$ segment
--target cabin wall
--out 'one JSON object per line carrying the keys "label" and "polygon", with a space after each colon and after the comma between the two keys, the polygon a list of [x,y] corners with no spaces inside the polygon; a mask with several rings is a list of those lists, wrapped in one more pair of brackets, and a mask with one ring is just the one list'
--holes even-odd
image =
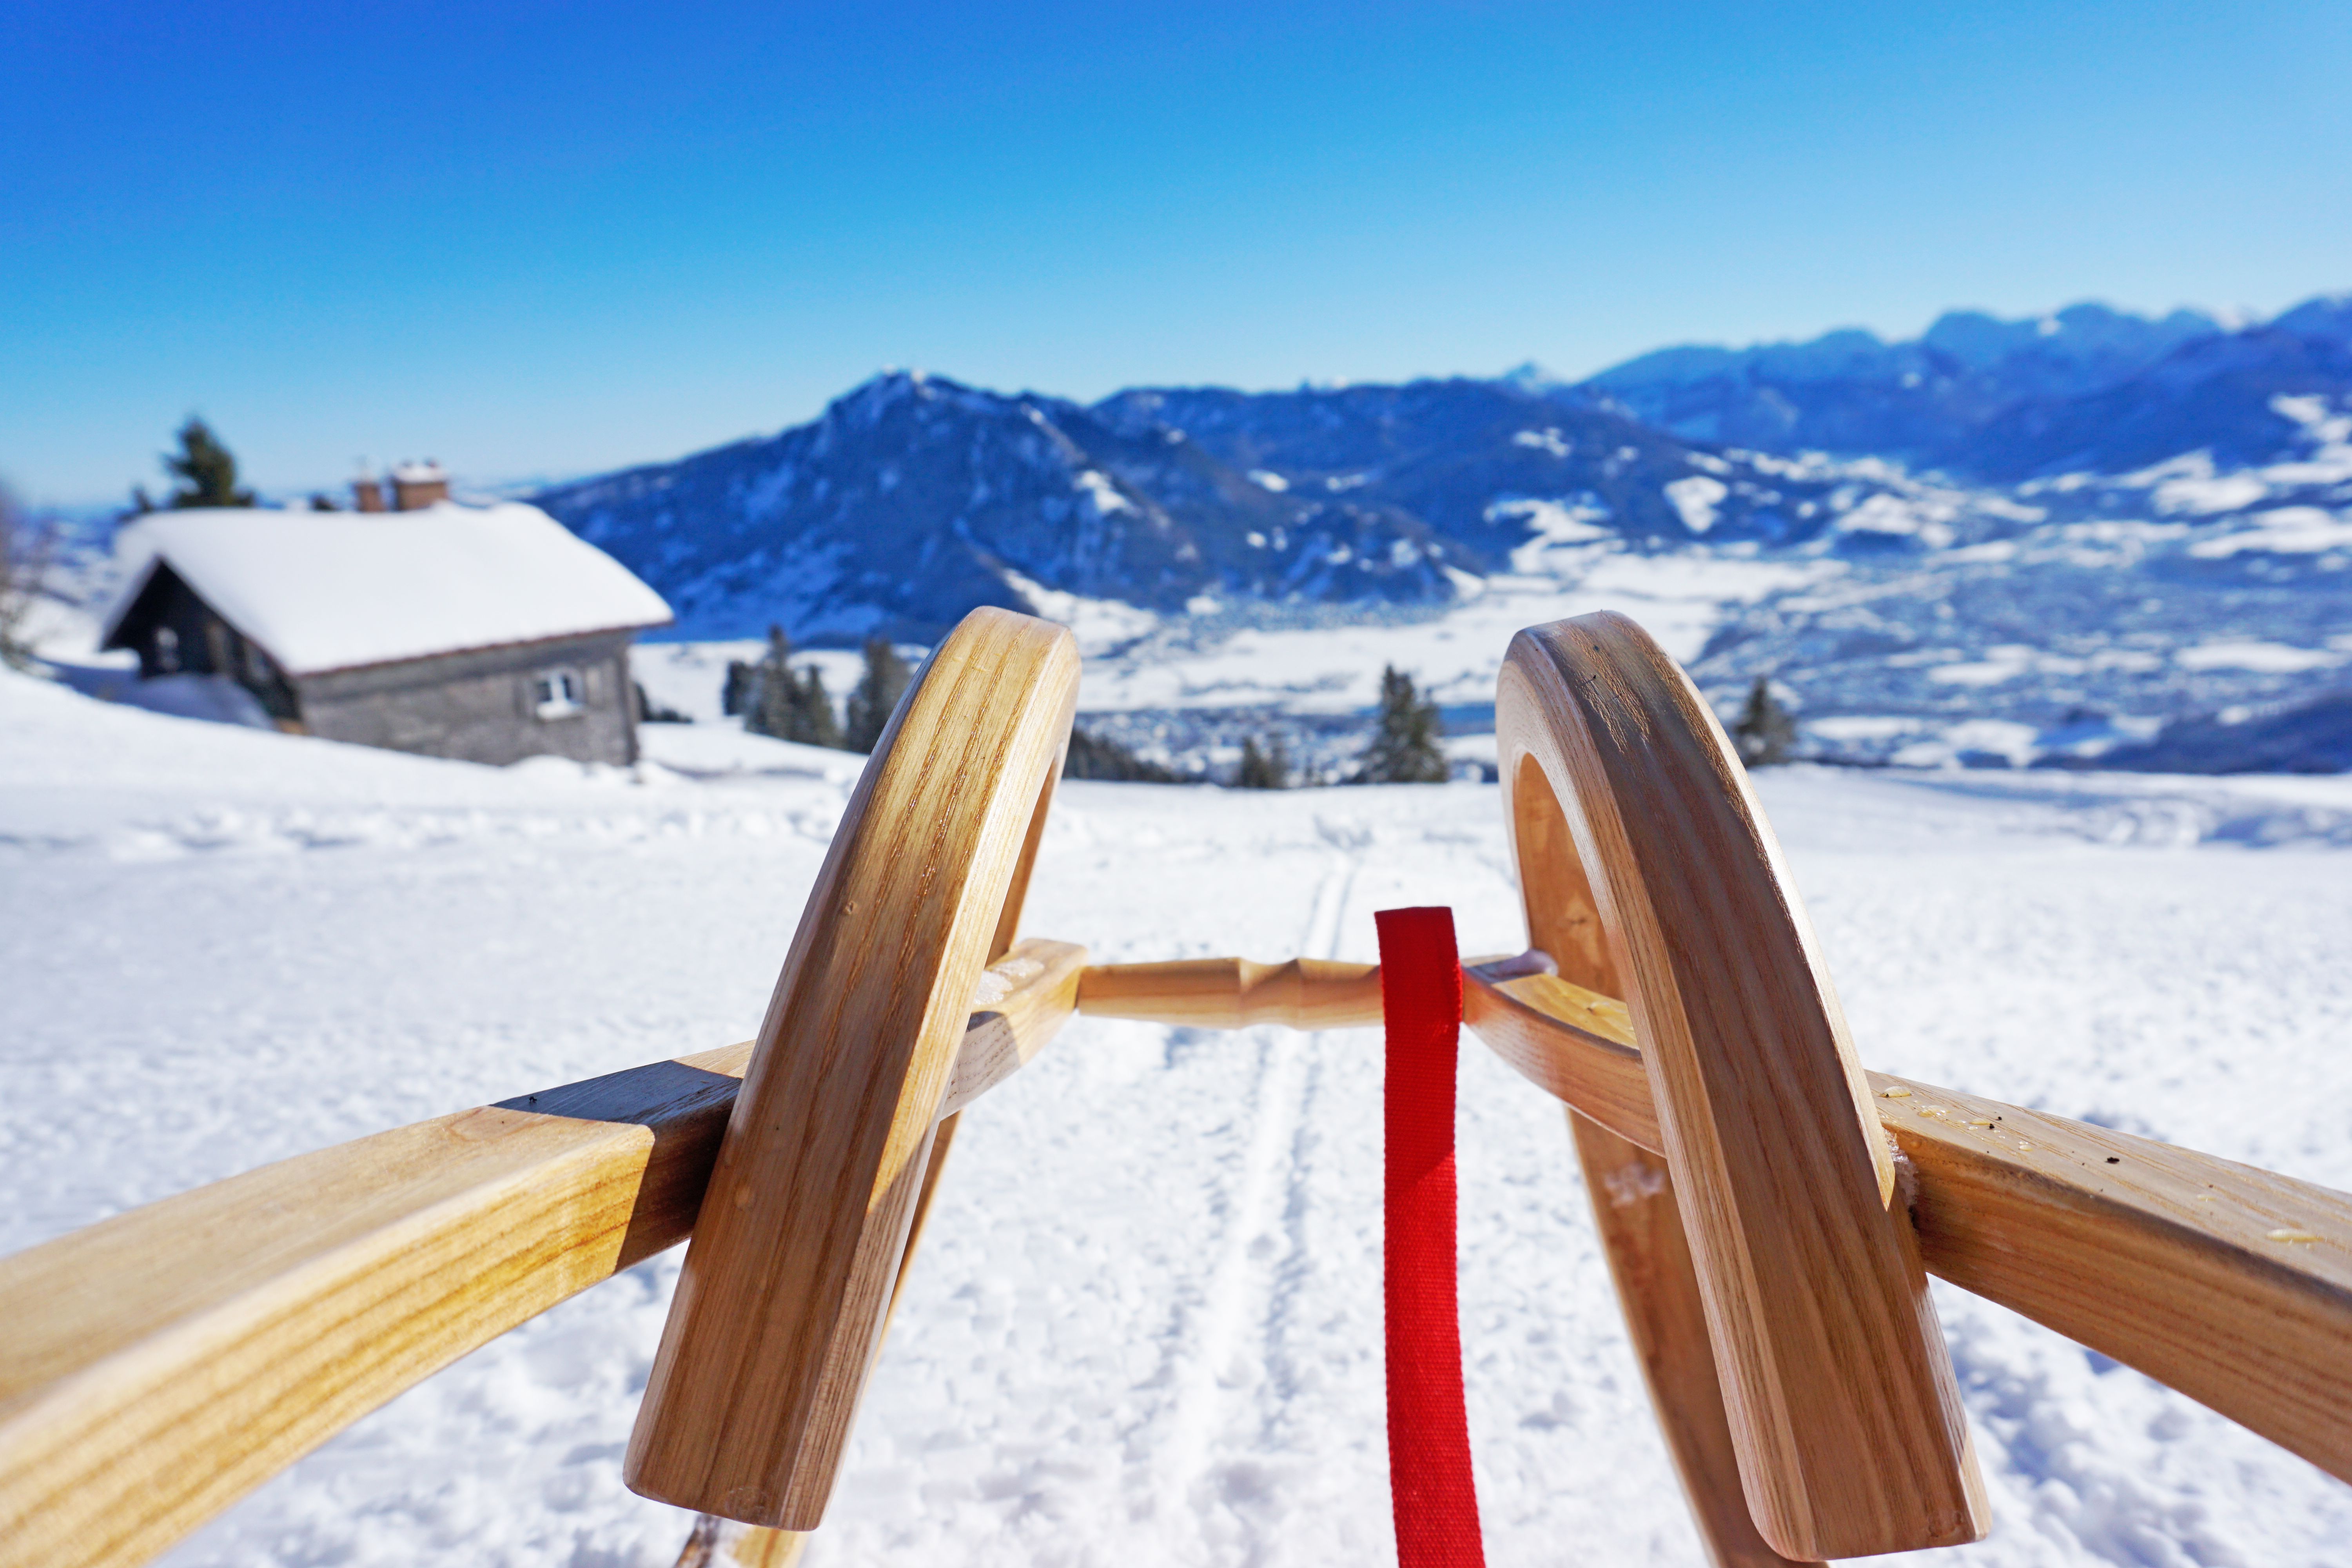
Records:
{"label": "cabin wall", "polygon": [[295,692],[268,653],[215,612],[167,565],[154,572],[110,646],[132,647],[139,655],[142,679],[174,675],[224,676],[245,687],[281,727],[296,728],[301,717]]}
{"label": "cabin wall", "polygon": [[[425,754],[501,765],[541,754],[625,766],[637,757],[633,690],[628,667],[629,633],[614,634],[425,658],[297,679],[305,730],[315,736]],[[541,718],[533,682],[553,672],[570,673],[577,686],[577,710]]]}

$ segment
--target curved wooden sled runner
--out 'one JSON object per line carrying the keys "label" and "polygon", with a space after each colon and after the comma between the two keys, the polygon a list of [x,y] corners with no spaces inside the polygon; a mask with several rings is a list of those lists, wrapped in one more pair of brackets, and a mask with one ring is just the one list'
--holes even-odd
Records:
{"label": "curved wooden sled runner", "polygon": [[[1213,1027],[1378,1024],[1379,974],[1370,965],[1224,959],[1087,967],[1081,947],[1014,937],[1073,712],[1078,661],[1066,632],[1022,616],[978,611],[926,663],[868,764],[807,906],[758,1041],[531,1094],[286,1161],[111,1219],[0,1262],[0,1568],[141,1563],[369,1410],[520,1321],[691,1234],[692,1245],[627,1463],[633,1487],[704,1510],[682,1563],[782,1568],[819,1518],[963,1108],[1033,1058],[1074,1011]],[[2129,1363],[2352,1481],[2352,1197],[2208,1156],[1862,1069],[1769,829],[1713,717],[1674,664],[1630,621],[1601,615],[1522,632],[1505,664],[1496,714],[1505,800],[1528,922],[1528,952],[1465,968],[1465,1021],[1517,1071],[1562,1101],[1636,1352],[1711,1559],[1738,1568],[1967,1542],[1987,1528],[1982,1492],[1922,1268]]]}

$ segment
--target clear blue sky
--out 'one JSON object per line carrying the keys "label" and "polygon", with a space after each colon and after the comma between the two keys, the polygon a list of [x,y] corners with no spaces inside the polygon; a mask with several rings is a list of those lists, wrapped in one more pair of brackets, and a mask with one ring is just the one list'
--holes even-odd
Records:
{"label": "clear blue sky", "polygon": [[1084,397],[1149,381],[1265,385],[1499,370],[1528,357],[1577,374],[1664,342],[1799,337],[1846,323],[1908,336],[1949,305],[2027,314],[2089,297],[2144,310],[2189,303],[2272,310],[2352,282],[2352,5],[2326,3],[1843,5],[1176,5],[990,7],[907,5],[112,4],[11,0],[0,6],[0,476],[38,502],[113,497],[141,479],[189,410],[211,418],[264,487],[337,482],[355,455],[439,457],[466,479],[579,473],[661,458],[799,421],[885,363]]}

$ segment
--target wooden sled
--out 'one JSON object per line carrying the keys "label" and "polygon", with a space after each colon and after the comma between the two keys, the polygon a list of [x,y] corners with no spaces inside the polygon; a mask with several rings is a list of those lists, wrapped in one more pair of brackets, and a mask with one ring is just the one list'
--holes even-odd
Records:
{"label": "wooden sled", "polygon": [[[544,1090],[293,1158],[107,1220],[0,1262],[0,1566],[32,1568],[142,1563],[370,1410],[508,1329],[666,1247],[692,1242],[626,1466],[632,1487],[703,1513],[683,1563],[778,1566],[819,1521],[962,1110],[1035,1056],[1074,1012],[1222,1028],[1378,1024],[1377,970],[1311,960],[1091,965],[1074,943],[1015,938],[1069,728],[1079,666],[1069,634],[1041,620],[980,610],[926,664],[874,752],[820,874],[757,1041]],[[1935,1274],[2141,1371],[2352,1481],[2352,1197],[2214,1157],[1862,1068],[1771,832],[1717,722],[1680,671],[1633,623],[1604,614],[1521,632],[1505,662],[1496,713],[1503,793],[1528,930],[1528,952],[1465,966],[1465,1021],[1509,1065],[1563,1104],[1633,1340],[1707,1551],[1719,1565],[1805,1562],[1977,1540],[1989,1521],[1924,1273]]]}

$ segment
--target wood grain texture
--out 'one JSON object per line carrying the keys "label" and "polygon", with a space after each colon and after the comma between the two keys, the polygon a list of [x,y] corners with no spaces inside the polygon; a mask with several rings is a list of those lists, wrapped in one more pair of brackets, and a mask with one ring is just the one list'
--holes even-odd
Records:
{"label": "wood grain texture", "polygon": [[1717,1568],[1780,1568],[1790,1563],[1762,1539],[1747,1506],[1701,1300],[1674,1192],[1662,1155],[1642,1149],[1570,1109],[1565,1114],[1637,1361],[1709,1561]]}
{"label": "wood grain texture", "polygon": [[1981,1538],[1990,1520],[1964,1415],[1905,1213],[1887,1207],[1895,1175],[1839,1006],[1769,829],[1720,726],[1677,667],[1629,619],[1603,613],[1523,631],[1513,641],[1498,682],[1497,741],[1515,845],[1523,816],[1518,796],[1539,781],[1550,790],[1601,920],[1607,967],[1622,977],[1695,1265],[1750,1510],[1764,1539],[1787,1558],[1806,1561],[1956,1544]]}
{"label": "wood grain texture", "polygon": [[1555,976],[1533,976],[1496,982],[1483,965],[1465,968],[1465,1023],[1509,1065],[1565,1104],[1640,1146],[1656,1152],[1663,1147],[1645,1070],[1634,1040],[1630,1012],[1623,1003]]}
{"label": "wood grain texture", "polygon": [[1916,1175],[1910,1203],[1926,1266],[1941,1277],[2150,1375],[2304,1457],[2339,1479],[2352,1482],[2352,1195],[2195,1152],[1887,1075],[1871,1074],[1882,1118]]}
{"label": "wood grain texture", "polygon": [[1025,616],[975,610],[927,659],[874,753],[846,809],[788,956],[710,1180],[625,1464],[628,1484],[647,1497],[751,1523],[805,1531],[821,1521],[898,1270],[971,992],[998,935],[1018,867],[1068,735],[1079,670],[1068,631]]}
{"label": "wood grain texture", "polygon": [[[1032,1044],[1027,1020],[983,1010],[1013,1005],[1026,996],[1056,1011],[1056,1023],[1072,1010],[1085,951],[1072,944],[1031,942],[1013,951],[1017,931],[1062,765],[1057,759],[1038,800],[991,942],[992,961],[973,995],[974,1014],[942,1100],[942,1110],[927,1154],[908,1240],[892,1285],[875,1352],[877,1363],[908,1282],[965,1105],[1030,1059],[1044,1039]],[[797,1561],[809,1532],[748,1525],[703,1513],[695,1528],[726,1529],[730,1551],[745,1568],[784,1568]],[[984,1019],[996,1027],[982,1031]]]}
{"label": "wood grain texture", "polygon": [[1036,1026],[1042,1017],[1066,1018],[1076,1006],[1087,950],[1075,944],[1031,939],[985,970],[972,994],[967,1028],[941,1095],[940,1117],[952,1116],[1025,1065],[1053,1035]]}
{"label": "wood grain texture", "polygon": [[[1906,1167],[1900,1195],[1912,1217],[1925,1268],[2170,1385],[2352,1482],[2352,1195],[2186,1149],[1890,1075],[1869,1073],[1875,1110]],[[1475,1031],[1526,1076],[1639,1149],[1663,1152],[1626,1009],[1557,979],[1496,982],[1475,967],[1465,970],[1465,1012]]]}
{"label": "wood grain texture", "polygon": [[[612,1274],[687,1238],[751,1052],[749,1043],[551,1089],[299,1156],[140,1208],[0,1262],[0,1568],[63,1568],[143,1562],[352,1422],[493,1337]],[[1015,948],[1036,967],[1002,966],[1022,983],[968,1022],[967,1049],[1001,1065],[1007,1025],[1023,1033],[1013,1055],[1028,1060],[1067,1017],[1073,948],[1045,942]]]}
{"label": "wood grain texture", "polygon": [[1300,958],[1271,964],[1227,957],[1157,963],[1098,965],[1087,968],[1080,981],[1076,1009],[1086,1015],[1206,1028],[1234,1029],[1261,1024],[1307,1030],[1379,1025],[1382,1017],[1378,965]]}
{"label": "wood grain texture", "polygon": [[[1652,1405],[1709,1561],[1718,1568],[1769,1568],[1787,1563],[1760,1535],[1748,1508],[1688,1241],[1655,1132],[1655,1115],[1618,973],[1609,951],[1596,898],[1557,799],[1528,759],[1508,805],[1511,842],[1531,950],[1516,961],[1465,965],[1465,1021],[1515,1068],[1569,1104],[1568,1122],[1617,1297]],[[1645,1126],[1652,1136],[1639,1147],[1609,1128],[1622,1123]],[[1551,1036],[1569,1019],[1580,1049],[1560,1051]],[[1606,1108],[1610,1127],[1590,1118],[1579,1106]]]}

